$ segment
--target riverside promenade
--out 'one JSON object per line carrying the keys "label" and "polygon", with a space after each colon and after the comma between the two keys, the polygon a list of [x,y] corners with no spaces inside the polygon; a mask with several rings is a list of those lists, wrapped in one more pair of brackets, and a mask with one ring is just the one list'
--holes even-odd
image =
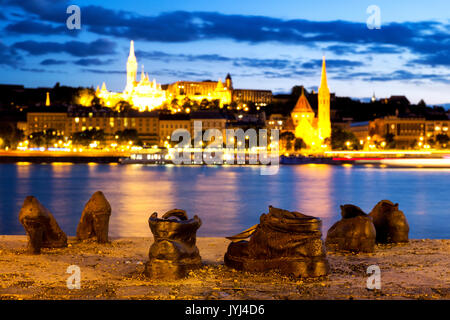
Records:
{"label": "riverside promenade", "polygon": [[[148,251],[152,242],[152,238],[120,238],[112,239],[111,243],[101,245],[94,242],[77,242],[73,237],[69,237],[69,247],[61,249],[43,249],[40,255],[26,254],[27,236],[0,236],[0,299],[147,299],[151,300],[158,299],[170,300],[179,299],[260,299],[264,300],[283,299],[336,299],[340,300],[357,299],[450,299],[450,240],[414,240],[402,245],[378,245],[374,253],[368,254],[339,254],[328,252],[327,256],[331,266],[330,275],[322,278],[305,280],[286,277],[273,272],[262,274],[240,272],[223,266],[223,256],[230,241],[223,238],[210,238],[198,237],[197,242],[204,266],[180,281],[165,282],[146,278],[143,274],[145,263],[148,259]],[[371,291],[365,287],[369,275],[365,273],[370,265],[378,265],[381,270],[381,290]],[[66,284],[67,279],[70,275],[66,272],[69,265],[78,265],[81,270],[81,288],[69,290]]]}

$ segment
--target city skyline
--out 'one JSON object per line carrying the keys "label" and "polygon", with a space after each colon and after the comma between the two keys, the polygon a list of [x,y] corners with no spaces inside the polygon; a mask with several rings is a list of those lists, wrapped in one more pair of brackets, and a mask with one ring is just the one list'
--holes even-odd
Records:
{"label": "city skyline", "polygon": [[[187,4],[180,1],[165,3],[137,1],[128,6],[114,0],[104,4],[100,1],[79,1],[73,4],[66,1],[35,0],[24,3],[13,0],[0,0],[3,10],[0,21],[4,36],[0,42],[0,68],[3,74],[3,83],[24,85],[28,87],[50,87],[59,81],[62,85],[94,87],[108,78],[108,90],[123,91],[125,71],[123,67],[130,39],[140,44],[136,56],[150,76],[163,84],[181,80],[197,81],[222,78],[229,72],[238,87],[252,89],[267,89],[277,93],[288,92],[292,86],[302,84],[309,90],[317,90],[322,56],[326,55],[330,86],[337,95],[364,99],[375,93],[378,98],[405,94],[414,104],[423,98],[427,104],[442,104],[450,102],[448,67],[448,32],[450,26],[444,15],[438,16],[450,8],[450,4],[434,0],[433,10],[418,2],[399,2],[392,4],[386,1],[378,1],[382,23],[380,30],[371,30],[366,26],[368,1],[345,1],[340,7],[328,1],[321,1],[315,5],[288,1],[256,7],[254,0],[241,4],[234,0],[226,3],[198,1]],[[68,30],[65,24],[68,15],[65,10],[70,3],[81,7],[81,31]]]}

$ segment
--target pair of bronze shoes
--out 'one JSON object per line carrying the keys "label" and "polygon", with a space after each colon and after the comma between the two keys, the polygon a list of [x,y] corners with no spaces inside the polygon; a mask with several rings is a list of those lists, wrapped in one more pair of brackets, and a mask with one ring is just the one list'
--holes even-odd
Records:
{"label": "pair of bronze shoes", "polygon": [[[325,250],[321,236],[321,219],[304,215],[298,212],[291,212],[275,208],[269,206],[269,213],[261,216],[259,224],[233,237],[228,237],[232,241],[224,257],[225,265],[234,269],[255,272],[263,272],[271,270],[276,270],[282,273],[299,277],[318,277],[328,274],[329,268]],[[149,225],[154,237],[154,242],[149,249],[149,260],[146,265],[146,274],[152,278],[172,280],[185,277],[189,271],[201,267],[201,258],[196,243],[196,231],[201,225],[201,220],[196,216],[192,219],[188,219],[185,211],[176,209],[165,213],[160,220],[155,212],[149,219]],[[251,237],[249,241],[244,240]]]}
{"label": "pair of bronze shoes", "polygon": [[[23,225],[28,237],[28,251],[33,254],[39,254],[42,248],[58,248],[67,247],[67,237],[58,224],[52,213],[39,202],[38,199],[32,196],[27,196],[19,213],[19,222]],[[111,206],[101,191],[96,191],[92,196],[85,206],[77,228],[77,239],[80,240],[95,238],[99,244],[108,242],[109,219],[111,214]]]}
{"label": "pair of bronze shoes", "polygon": [[398,204],[395,204],[388,200],[381,200],[368,215],[360,208],[356,206],[348,204],[341,207],[341,213],[342,219],[334,224],[328,231],[326,241],[327,248],[337,251],[368,252],[373,252],[375,248],[375,243],[397,243],[408,242],[409,226],[406,218],[403,212],[398,209]]}

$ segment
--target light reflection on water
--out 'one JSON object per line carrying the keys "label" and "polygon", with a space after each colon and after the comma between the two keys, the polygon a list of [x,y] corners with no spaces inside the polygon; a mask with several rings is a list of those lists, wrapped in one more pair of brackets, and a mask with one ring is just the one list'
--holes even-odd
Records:
{"label": "light reflection on water", "polygon": [[0,234],[25,234],[18,220],[18,213],[25,197],[33,194],[53,213],[63,230],[70,235],[74,235],[83,207],[93,193],[98,190],[103,191],[110,202],[113,209],[110,225],[110,236],[151,236],[146,219],[155,211],[161,214],[170,209],[179,208],[187,210],[189,216],[199,215],[204,223],[197,234],[204,236],[222,236],[231,235],[259,222],[260,213],[267,212],[269,205],[297,211],[322,218],[324,233],[340,216],[339,204],[355,203],[368,213],[379,200],[386,199],[400,203],[400,207],[406,214],[411,227],[410,238],[450,238],[448,185],[450,170],[432,169],[385,169],[366,167],[345,167],[322,165],[282,166],[277,174],[272,176],[260,176],[260,168],[252,166],[242,167],[233,166],[223,167],[195,167],[87,164],[50,164],[46,165],[2,164],[0,168]]}

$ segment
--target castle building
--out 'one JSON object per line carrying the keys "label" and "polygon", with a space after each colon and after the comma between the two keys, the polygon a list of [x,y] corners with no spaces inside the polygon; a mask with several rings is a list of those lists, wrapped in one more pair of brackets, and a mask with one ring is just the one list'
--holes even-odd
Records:
{"label": "castle building", "polygon": [[331,136],[330,105],[330,93],[327,82],[326,67],[325,57],[323,58],[322,69],[321,82],[318,94],[318,111],[317,118],[307,99],[302,88],[302,92],[294,108],[291,113],[291,117],[295,128],[295,134],[296,138],[301,138],[309,148],[325,148],[325,145]]}
{"label": "castle building", "polygon": [[105,83],[104,82],[101,89],[97,88],[96,95],[106,106],[111,107],[115,105],[121,101],[125,101],[129,103],[140,111],[150,111],[162,105],[166,100],[166,91],[161,89],[161,84],[156,83],[156,80],[150,81],[149,79],[149,75],[144,73],[144,68],[142,65],[142,71],[140,81],[137,81],[137,70],[138,66],[134,48],[134,41],[131,41],[130,46],[130,50],[126,66],[127,73],[125,90],[121,93],[111,92],[106,89]]}
{"label": "castle building", "polygon": [[106,107],[112,107],[116,105],[121,101],[125,101],[140,111],[150,111],[160,107],[165,104],[170,105],[175,99],[180,103],[186,99],[199,102],[205,100],[209,101],[220,100],[220,106],[232,104],[232,102],[241,103],[245,103],[252,102],[260,106],[264,106],[272,102],[272,92],[268,90],[263,90],[233,89],[232,77],[228,73],[223,83],[221,79],[217,81],[178,81],[163,87],[156,80],[150,81],[148,74],[144,73],[143,65],[140,81],[137,81],[138,73],[138,64],[134,48],[134,42],[131,40],[129,54],[126,66],[127,75],[125,88],[123,92],[116,92],[108,91],[104,82],[101,88],[97,87],[96,95]]}

